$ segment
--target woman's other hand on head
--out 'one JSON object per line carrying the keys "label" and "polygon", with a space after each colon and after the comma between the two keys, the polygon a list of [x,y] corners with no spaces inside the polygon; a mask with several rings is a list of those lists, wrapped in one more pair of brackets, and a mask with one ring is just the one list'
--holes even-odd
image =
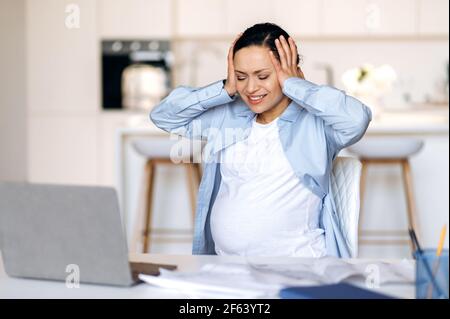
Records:
{"label": "woman's other hand on head", "polygon": [[234,46],[236,42],[240,37],[242,34],[241,32],[234,40],[231,45],[228,52],[227,62],[228,64],[227,73],[227,77],[226,82],[224,87],[227,92],[231,96],[235,95],[237,91],[236,85],[236,81],[237,83],[234,67],[233,58],[233,52]]}
{"label": "woman's other hand on head", "polygon": [[282,87],[285,80],[291,77],[296,77],[300,78],[305,79],[304,75],[301,69],[297,64],[297,49],[296,45],[294,41],[290,36],[288,40],[286,40],[283,35],[274,41],[281,61],[277,59],[272,51],[269,52],[271,60],[275,68],[280,85]]}

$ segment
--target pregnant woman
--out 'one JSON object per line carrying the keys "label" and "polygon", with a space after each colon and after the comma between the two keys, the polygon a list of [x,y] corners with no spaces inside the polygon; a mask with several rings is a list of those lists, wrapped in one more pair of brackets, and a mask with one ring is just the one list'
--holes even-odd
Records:
{"label": "pregnant woman", "polygon": [[150,113],[151,120],[160,128],[168,132],[194,139],[203,139],[207,141],[203,156],[205,163],[198,196],[193,247],[193,254],[214,254],[225,255],[322,257],[328,255],[349,258],[349,249],[341,229],[329,183],[333,160],[341,149],[358,141],[364,134],[371,119],[371,110],[356,99],[333,87],[315,84],[306,80],[299,64],[299,57],[296,44],[282,28],[270,23],[260,23],[247,29],[235,39],[228,52],[228,78],[201,88],[177,87]]}

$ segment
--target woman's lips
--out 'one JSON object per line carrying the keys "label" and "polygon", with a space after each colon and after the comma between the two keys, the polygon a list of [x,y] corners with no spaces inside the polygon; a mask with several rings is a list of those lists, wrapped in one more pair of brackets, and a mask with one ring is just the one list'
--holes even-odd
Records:
{"label": "woman's lips", "polygon": [[248,96],[247,95],[249,103],[253,105],[255,105],[261,103],[263,101],[267,94],[262,94],[264,95]]}

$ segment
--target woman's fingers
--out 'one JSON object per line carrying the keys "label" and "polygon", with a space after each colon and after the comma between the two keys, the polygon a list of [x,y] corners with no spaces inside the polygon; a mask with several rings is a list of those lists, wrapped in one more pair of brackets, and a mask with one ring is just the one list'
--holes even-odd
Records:
{"label": "woman's fingers", "polygon": [[232,45],[229,49],[227,58],[229,63],[233,61],[233,47]]}
{"label": "woman's fingers", "polygon": [[286,56],[286,55],[279,39],[276,39],[275,42],[280,59],[281,67],[284,69],[288,67],[287,65]]}
{"label": "woman's fingers", "polygon": [[269,51],[270,58],[275,68],[276,72],[279,72],[281,68],[280,63],[275,56],[273,52],[274,51]]}
{"label": "woman's fingers", "polygon": [[297,48],[294,40],[290,37],[289,38],[289,44],[291,55],[291,60],[292,64],[290,64],[294,67],[296,67],[297,63]]}
{"label": "woman's fingers", "polygon": [[280,36],[280,41],[283,49],[285,53],[287,65],[288,68],[290,68],[292,64],[291,57],[291,51],[289,45],[287,41],[284,37],[285,36]]}
{"label": "woman's fingers", "polygon": [[239,33],[235,39],[233,41],[229,49],[228,54],[228,58],[229,70],[230,68],[234,70],[233,61],[234,56],[233,53],[234,47],[237,41],[242,35],[244,33]]}
{"label": "woman's fingers", "polygon": [[228,72],[229,76],[233,74],[231,73],[234,73],[233,56],[233,49],[232,45],[229,49],[228,56],[227,61],[228,59]]}

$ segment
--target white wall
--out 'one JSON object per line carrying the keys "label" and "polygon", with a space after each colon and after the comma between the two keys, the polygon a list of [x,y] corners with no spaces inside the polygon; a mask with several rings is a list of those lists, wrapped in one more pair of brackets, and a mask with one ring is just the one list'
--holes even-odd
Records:
{"label": "white wall", "polygon": [[26,68],[25,61],[25,0],[2,0],[0,3],[0,42],[1,46],[0,51],[0,180],[25,180],[27,175],[27,143],[25,77]]}

